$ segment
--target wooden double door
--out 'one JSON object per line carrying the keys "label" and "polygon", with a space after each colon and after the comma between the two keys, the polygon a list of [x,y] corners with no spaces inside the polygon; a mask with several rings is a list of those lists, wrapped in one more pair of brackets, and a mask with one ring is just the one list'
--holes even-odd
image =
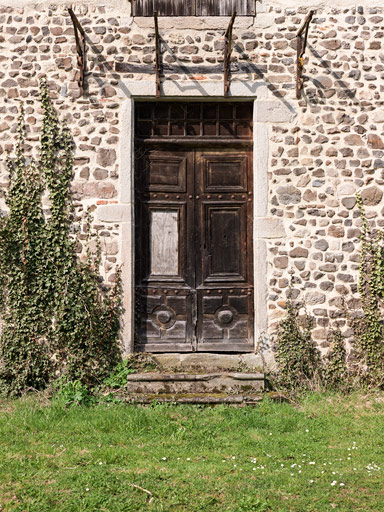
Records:
{"label": "wooden double door", "polygon": [[249,352],[254,348],[253,332],[252,210],[253,206],[252,183],[252,150],[243,146],[189,147],[162,143],[161,147],[143,144],[137,151],[136,174],[136,270],[135,339],[136,350],[154,352],[182,351]]}

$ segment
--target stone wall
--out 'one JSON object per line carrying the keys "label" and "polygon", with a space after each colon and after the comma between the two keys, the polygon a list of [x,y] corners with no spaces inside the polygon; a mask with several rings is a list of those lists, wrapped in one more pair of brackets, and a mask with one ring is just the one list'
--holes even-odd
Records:
{"label": "stone wall", "polygon": [[[291,121],[281,122],[271,117],[269,125],[268,169],[269,215],[282,220],[287,237],[268,241],[268,316],[270,333],[283,315],[289,281],[293,278],[296,295],[304,300],[316,320],[314,335],[321,347],[326,348],[326,333],[329,326],[340,326],[346,336],[350,335],[341,309],[343,296],[351,307],[359,306],[356,291],[361,221],[355,206],[355,192],[360,190],[372,224],[382,227],[384,150],[384,10],[377,1],[354,8],[342,2],[322,2],[310,26],[304,67],[305,83],[301,100],[295,98],[296,33],[310,8],[285,6],[285,1],[259,3],[257,18],[238,18],[235,23],[232,81],[246,80],[266,85],[266,99],[274,99],[295,113]],[[24,101],[29,129],[28,142],[32,147],[37,141],[39,124],[38,79],[47,75],[55,104],[72,131],[76,144],[76,169],[73,190],[79,214],[84,207],[118,203],[121,191],[119,173],[122,104],[126,98],[125,80],[154,81],[155,37],[152,19],[131,19],[129,2],[77,2],[75,10],[87,35],[87,93],[82,97],[78,84],[79,75],[72,23],[63,3],[30,2],[19,0],[20,7],[0,7],[0,132],[1,186],[6,187],[5,154],[13,148],[19,100]],[[158,21],[163,45],[164,80],[168,82],[181,80],[204,84],[222,81],[224,34],[228,20],[223,18],[165,18]],[[115,263],[122,259],[119,223],[96,223],[104,244],[106,277],[113,282]]]}

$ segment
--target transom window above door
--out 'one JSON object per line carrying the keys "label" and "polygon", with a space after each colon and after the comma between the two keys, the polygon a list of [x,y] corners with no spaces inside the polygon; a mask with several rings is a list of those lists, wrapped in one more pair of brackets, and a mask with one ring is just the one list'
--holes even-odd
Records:
{"label": "transom window above door", "polygon": [[154,138],[159,137],[163,138],[182,137],[210,137],[219,138],[232,137],[236,139],[250,139],[252,135],[253,104],[249,102],[217,103],[176,102],[172,103],[158,102],[137,102],[135,106],[136,112],[136,135],[140,138]]}
{"label": "transom window above door", "polygon": [[231,16],[235,10],[238,16],[254,16],[256,13],[256,0],[132,0],[133,16],[153,16],[155,10],[159,16]]}

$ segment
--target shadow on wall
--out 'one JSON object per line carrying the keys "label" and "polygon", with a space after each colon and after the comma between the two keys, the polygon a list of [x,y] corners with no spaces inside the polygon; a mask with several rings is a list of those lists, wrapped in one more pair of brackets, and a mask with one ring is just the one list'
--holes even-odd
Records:
{"label": "shadow on wall", "polygon": [[[93,43],[87,33],[85,37],[88,48],[98,57],[94,64],[99,67],[101,73],[109,73],[112,79],[119,81],[119,86],[124,94],[130,97],[130,93],[121,79],[121,73],[125,73],[155,75],[155,63],[151,64],[134,64],[115,61],[114,63],[108,62],[102,51]],[[164,54],[166,50],[169,54],[171,63],[166,64],[162,63],[160,72],[162,78],[167,78],[164,74],[165,71],[172,73],[182,73],[192,77],[197,74],[209,75],[220,74],[223,78],[224,68],[224,64],[212,65],[196,65],[188,66],[183,62],[179,60],[167,43],[160,37],[162,49],[161,53]],[[231,74],[237,73],[250,74],[254,74],[265,83],[274,96],[281,101],[291,114],[296,114],[294,107],[288,102],[277,88],[273,84],[268,81],[267,72],[267,65],[257,65],[251,62],[248,55],[238,45],[234,44],[234,49],[236,49],[244,62],[231,62]],[[106,78],[101,78],[87,70],[85,77],[84,90],[87,91],[87,80],[91,75],[101,88],[105,86]],[[199,90],[204,96],[204,87],[200,80],[190,79],[192,90]],[[255,94],[255,90],[250,90],[250,95]]]}

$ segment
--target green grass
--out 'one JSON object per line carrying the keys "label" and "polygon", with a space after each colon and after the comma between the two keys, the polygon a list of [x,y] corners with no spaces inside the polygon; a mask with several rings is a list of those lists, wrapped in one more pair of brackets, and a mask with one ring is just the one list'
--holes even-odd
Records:
{"label": "green grass", "polygon": [[[366,396],[356,395],[348,397],[315,395],[302,401],[300,405],[279,404],[266,401],[253,408],[170,406],[155,405],[146,408],[116,404],[66,408],[58,404],[48,405],[32,397],[22,400],[0,403],[0,510],[25,512],[136,511],[230,511],[234,512],[295,511],[384,511],[384,395],[376,394]],[[149,490],[152,497],[141,489]]]}

